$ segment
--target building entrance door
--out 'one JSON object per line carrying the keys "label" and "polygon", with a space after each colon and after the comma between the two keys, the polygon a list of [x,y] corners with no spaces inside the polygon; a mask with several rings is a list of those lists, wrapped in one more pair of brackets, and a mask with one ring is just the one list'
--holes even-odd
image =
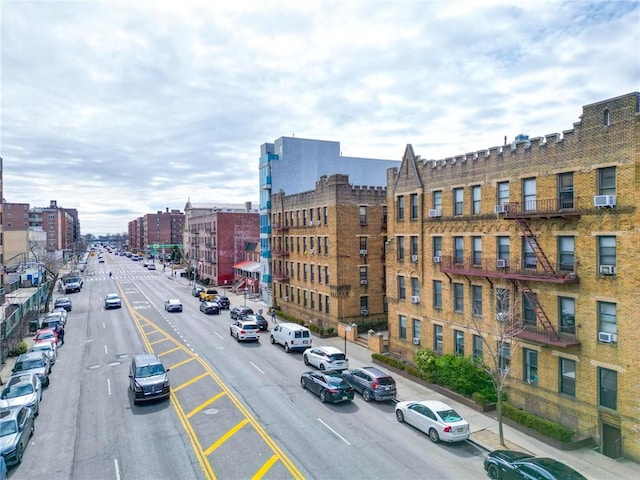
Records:
{"label": "building entrance door", "polygon": [[617,459],[622,457],[622,443],[621,430],[617,427],[602,422],[602,454],[611,458]]}

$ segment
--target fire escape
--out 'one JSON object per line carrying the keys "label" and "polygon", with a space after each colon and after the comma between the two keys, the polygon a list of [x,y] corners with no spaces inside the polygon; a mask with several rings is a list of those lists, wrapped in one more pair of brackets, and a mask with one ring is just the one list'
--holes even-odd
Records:
{"label": "fire escape", "polygon": [[285,258],[288,257],[289,253],[284,247],[285,238],[284,237],[289,228],[288,226],[283,223],[277,223],[272,226],[273,233],[272,238],[273,243],[272,254],[273,261],[272,266],[272,277],[274,281],[285,282],[289,282],[289,275],[285,267]]}

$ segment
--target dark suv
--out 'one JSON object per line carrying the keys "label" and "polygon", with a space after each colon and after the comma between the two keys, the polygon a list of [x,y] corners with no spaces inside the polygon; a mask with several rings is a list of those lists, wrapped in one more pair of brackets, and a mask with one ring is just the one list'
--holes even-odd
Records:
{"label": "dark suv", "polygon": [[249,307],[240,306],[238,307],[234,307],[234,309],[231,309],[230,314],[230,318],[233,319],[243,319],[247,317],[249,315],[253,315],[254,311]]}
{"label": "dark suv", "polygon": [[362,394],[363,398],[367,402],[371,400],[382,401],[394,400],[397,394],[396,383],[392,376],[386,372],[376,367],[370,366],[346,370],[341,373],[343,377],[354,389]]}
{"label": "dark suv", "polygon": [[170,385],[167,373],[170,369],[165,369],[162,363],[155,354],[150,353],[148,354],[141,354],[133,356],[129,374],[130,384],[130,388],[133,393],[133,403],[137,404],[138,402],[159,399],[169,398],[170,394]]}
{"label": "dark suv", "polygon": [[229,309],[230,307],[230,299],[226,296],[219,295],[214,298],[214,301],[223,309]]}

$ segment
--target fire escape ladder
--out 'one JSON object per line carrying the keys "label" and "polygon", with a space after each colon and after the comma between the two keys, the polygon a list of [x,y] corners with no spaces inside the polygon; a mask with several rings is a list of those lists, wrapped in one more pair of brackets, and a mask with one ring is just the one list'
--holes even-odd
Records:
{"label": "fire escape ladder", "polygon": [[537,297],[531,290],[525,282],[519,281],[518,283],[520,288],[528,302],[530,306],[535,308],[537,318],[543,326],[546,332],[553,335],[554,338],[559,338],[558,334],[556,330],[546,314],[540,303],[538,302]]}
{"label": "fire escape ladder", "polygon": [[537,259],[540,263],[544,271],[553,275],[556,275],[556,271],[541,248],[535,236],[530,227],[529,221],[525,218],[516,219],[517,224],[524,236],[527,242],[533,251]]}

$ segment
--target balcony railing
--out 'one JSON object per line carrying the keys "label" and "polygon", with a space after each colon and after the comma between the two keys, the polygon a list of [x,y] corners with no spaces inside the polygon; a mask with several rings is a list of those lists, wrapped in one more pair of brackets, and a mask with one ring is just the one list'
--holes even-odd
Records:
{"label": "balcony railing", "polygon": [[558,217],[581,216],[578,207],[579,198],[576,197],[572,198],[563,198],[541,199],[532,200],[524,202],[509,202],[503,203],[505,219],[528,218],[551,218]]}
{"label": "balcony railing", "polygon": [[277,248],[272,250],[272,256],[277,257],[282,257],[287,256],[289,255],[289,251],[279,248]]}
{"label": "balcony railing", "polygon": [[289,281],[289,275],[285,272],[279,271],[272,273],[272,278],[274,281],[287,282]]}
{"label": "balcony railing", "polygon": [[272,224],[272,230],[275,232],[289,231],[289,225],[287,225],[283,223],[276,223]]}
{"label": "balcony railing", "polygon": [[528,342],[565,348],[577,346],[581,343],[577,336],[577,331],[574,326],[568,327],[559,327],[557,334],[548,331],[542,328],[536,327],[529,325],[523,325],[521,331],[514,336]]}
{"label": "balcony railing", "polygon": [[512,279],[516,280],[544,282],[565,284],[578,283],[578,278],[575,264],[568,265],[563,263],[554,265],[555,272],[545,271],[538,262],[528,262],[524,265],[518,260],[505,260],[493,258],[485,258],[442,256],[440,260],[440,272],[477,277]]}

